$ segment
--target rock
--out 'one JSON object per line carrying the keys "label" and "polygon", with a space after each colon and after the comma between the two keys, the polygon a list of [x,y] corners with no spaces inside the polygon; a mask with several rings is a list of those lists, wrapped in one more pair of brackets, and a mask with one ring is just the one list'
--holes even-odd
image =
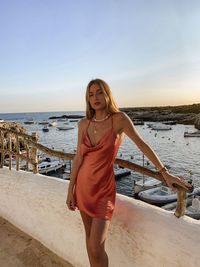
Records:
{"label": "rock", "polygon": [[200,113],[196,115],[196,119],[195,120],[194,125],[196,129],[200,130]]}

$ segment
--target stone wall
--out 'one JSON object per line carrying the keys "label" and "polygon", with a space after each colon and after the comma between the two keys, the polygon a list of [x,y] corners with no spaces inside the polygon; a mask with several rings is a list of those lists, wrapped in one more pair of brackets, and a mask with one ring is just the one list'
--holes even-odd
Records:
{"label": "stone wall", "polygon": [[[116,209],[109,233],[109,238],[107,242],[107,249],[110,260],[110,267],[162,267],[195,267],[199,265],[200,259],[199,247],[200,241],[200,222],[187,217],[177,219],[172,213],[150,205],[143,202],[120,195],[117,195]],[[77,267],[88,267],[89,265],[85,248],[84,231],[80,216],[78,211],[74,212],[67,210],[65,202],[68,182],[60,179],[19,171],[10,171],[4,167],[0,172],[0,215],[18,227],[22,230],[38,240],[58,255],[67,260]]]}

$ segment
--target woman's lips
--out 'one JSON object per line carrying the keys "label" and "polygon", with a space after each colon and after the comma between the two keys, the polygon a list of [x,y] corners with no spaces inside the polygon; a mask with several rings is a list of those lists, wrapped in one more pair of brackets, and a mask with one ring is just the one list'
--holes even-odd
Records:
{"label": "woman's lips", "polygon": [[95,102],[94,105],[99,105],[101,103],[99,102]]}

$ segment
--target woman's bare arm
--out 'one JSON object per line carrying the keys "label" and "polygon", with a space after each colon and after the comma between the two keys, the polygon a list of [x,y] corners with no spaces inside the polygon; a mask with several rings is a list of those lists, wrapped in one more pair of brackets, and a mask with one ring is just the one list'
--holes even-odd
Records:
{"label": "woman's bare arm", "polygon": [[151,147],[147,144],[145,142],[140,135],[134,125],[130,118],[124,113],[121,112],[118,117],[119,121],[120,129],[121,127],[120,131],[125,133],[137,146],[143,153],[154,165],[159,171],[162,170],[162,175],[166,182],[168,186],[172,188],[173,189],[175,189],[173,185],[174,183],[179,185],[186,189],[187,190],[191,188],[192,186],[179,178],[173,175],[169,174],[169,172],[165,169],[163,164],[158,157]]}
{"label": "woman's bare arm", "polygon": [[78,131],[78,135],[77,150],[76,154],[73,160],[71,173],[70,177],[70,181],[68,191],[73,191],[74,186],[76,183],[76,179],[78,172],[79,169],[82,163],[83,159],[82,155],[81,154],[81,145],[83,133],[86,121],[86,119],[82,119],[79,123]]}

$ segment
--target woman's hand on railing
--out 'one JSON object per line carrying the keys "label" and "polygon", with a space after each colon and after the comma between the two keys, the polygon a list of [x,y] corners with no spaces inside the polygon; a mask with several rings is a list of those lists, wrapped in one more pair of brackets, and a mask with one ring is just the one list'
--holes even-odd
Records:
{"label": "woman's hand on railing", "polygon": [[164,172],[162,175],[168,187],[170,187],[173,191],[177,192],[177,186],[181,187],[187,191],[189,191],[194,187],[191,184],[184,180],[178,177],[173,175],[168,172]]}

